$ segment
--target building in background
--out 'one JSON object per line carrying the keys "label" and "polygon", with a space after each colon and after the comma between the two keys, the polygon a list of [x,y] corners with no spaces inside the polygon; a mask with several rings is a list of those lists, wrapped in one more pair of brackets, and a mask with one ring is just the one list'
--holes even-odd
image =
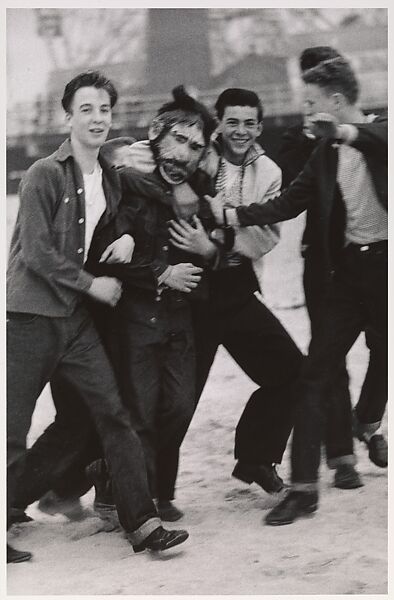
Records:
{"label": "building in background", "polygon": [[81,70],[92,68],[102,70],[116,85],[121,96],[114,112],[112,136],[131,135],[140,138],[145,137],[147,125],[159,106],[167,99],[172,88],[183,82],[211,107],[219,93],[226,87],[246,87],[255,90],[260,96],[265,108],[264,144],[268,153],[274,158],[281,131],[298,118],[301,102],[298,56],[305,47],[316,45],[333,45],[351,61],[361,82],[361,101],[363,109],[379,111],[387,107],[387,8],[357,8],[339,9],[296,8],[146,9],[97,9],[33,9],[38,34],[45,42],[51,66],[48,74],[46,91],[34,100],[10,106],[7,112],[7,185],[9,191],[15,191],[23,171],[38,157],[47,154],[57,146],[66,133],[63,113],[59,100],[66,82]]}

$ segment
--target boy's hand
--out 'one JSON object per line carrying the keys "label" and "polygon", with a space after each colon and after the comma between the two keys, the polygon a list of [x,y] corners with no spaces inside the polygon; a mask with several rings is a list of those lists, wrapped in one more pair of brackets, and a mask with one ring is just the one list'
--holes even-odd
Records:
{"label": "boy's hand", "polygon": [[339,123],[337,119],[333,116],[328,113],[317,113],[309,118],[311,132],[318,138],[336,138],[340,137],[340,131],[338,127]]}
{"label": "boy's hand", "polygon": [[93,279],[91,286],[87,292],[91,297],[98,301],[108,304],[113,307],[116,305],[120,298],[122,293],[122,283],[117,279],[113,277],[101,276]]}
{"label": "boy's hand", "polygon": [[171,288],[179,291],[188,293],[192,291],[192,289],[196,288],[201,278],[202,268],[194,266],[192,263],[180,263],[178,264],[169,266],[162,276],[161,281],[162,283]]}
{"label": "boy's hand", "polygon": [[198,217],[194,215],[193,220],[195,227],[192,226],[182,219],[177,222],[172,220],[170,223],[169,232],[171,236],[170,242],[176,247],[184,251],[202,256],[207,259],[211,258],[214,254],[216,250],[215,246],[209,238]]}
{"label": "boy's hand", "polygon": [[130,263],[132,258],[133,252],[135,247],[135,243],[133,238],[130,234],[125,234],[107,246],[100,259],[99,263],[105,262],[109,264],[116,263]]}

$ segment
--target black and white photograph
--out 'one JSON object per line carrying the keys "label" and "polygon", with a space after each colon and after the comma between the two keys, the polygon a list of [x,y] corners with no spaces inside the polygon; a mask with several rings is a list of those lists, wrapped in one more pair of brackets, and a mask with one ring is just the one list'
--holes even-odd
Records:
{"label": "black and white photograph", "polygon": [[251,6],[137,4],[4,7],[6,112],[5,151],[4,369],[6,449],[6,576],[4,596],[263,596],[388,595],[388,148],[388,8]]}

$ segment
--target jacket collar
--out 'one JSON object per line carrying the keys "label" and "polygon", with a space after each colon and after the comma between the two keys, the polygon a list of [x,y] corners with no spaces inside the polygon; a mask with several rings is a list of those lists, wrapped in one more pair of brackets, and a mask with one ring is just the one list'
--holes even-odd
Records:
{"label": "jacket collar", "polygon": [[54,153],[54,158],[59,161],[62,162],[66,161],[68,158],[73,157],[71,142],[70,138],[67,138]]}
{"label": "jacket collar", "polygon": [[[74,157],[70,138],[67,138],[60,146],[55,152],[54,155],[55,159],[61,162],[66,161],[70,157],[74,159]],[[98,157],[99,162],[103,169],[103,170],[107,172],[112,171],[110,164],[107,160],[101,153],[100,150]]]}
{"label": "jacket collar", "polygon": [[[248,150],[244,158],[243,166],[247,166],[251,164],[257,160],[261,156],[265,154],[265,152],[261,146],[256,142],[248,149]],[[212,138],[210,146],[207,153],[207,160],[210,161],[210,155],[214,154],[220,159],[223,155],[223,144],[222,139],[220,134],[216,135],[218,136]]]}

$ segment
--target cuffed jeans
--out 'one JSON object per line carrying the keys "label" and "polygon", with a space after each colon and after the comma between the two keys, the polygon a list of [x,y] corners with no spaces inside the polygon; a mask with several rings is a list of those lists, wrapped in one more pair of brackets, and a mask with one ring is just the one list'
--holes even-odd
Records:
{"label": "cuffed jeans", "polygon": [[312,484],[317,482],[320,459],[320,448],[324,433],[328,404],[330,400],[330,384],[337,376],[347,354],[361,332],[367,330],[374,336],[374,342],[379,353],[380,359],[376,366],[379,370],[379,379],[387,394],[388,297],[387,246],[383,243],[377,243],[364,250],[360,246],[351,245],[344,249],[340,263],[329,286],[325,302],[320,312],[319,322],[313,336],[300,385],[300,400],[297,405],[292,446],[292,481],[297,484]]}
{"label": "cuffed jeans", "polygon": [[128,416],[122,405],[112,369],[88,312],[82,305],[78,305],[70,317],[55,318],[21,313],[9,313],[7,321],[7,429],[8,437],[7,450],[8,506],[12,506],[18,477],[22,471],[26,450],[26,441],[37,399],[54,372],[58,372],[75,386],[94,420],[114,482],[114,494],[120,522],[134,544],[140,543],[161,524],[149,493],[143,451],[138,437],[131,428]]}

